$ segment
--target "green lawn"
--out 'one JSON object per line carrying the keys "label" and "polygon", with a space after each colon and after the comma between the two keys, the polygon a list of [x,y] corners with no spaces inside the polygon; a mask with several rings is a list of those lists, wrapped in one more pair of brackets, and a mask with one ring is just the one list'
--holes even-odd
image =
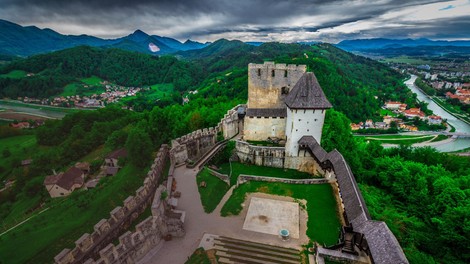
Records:
{"label": "green lawn", "polygon": [[[232,165],[231,184],[232,185],[236,184],[238,176],[241,174],[263,176],[280,178],[301,179],[314,178],[311,174],[291,169],[287,169],[267,167],[259,166],[248,164],[244,164],[236,162],[232,162],[231,165]],[[230,163],[225,163],[219,166],[220,168],[219,172],[225,174],[230,175]]]}
{"label": "green lawn", "polygon": [[101,85],[102,80],[103,81],[100,77],[95,76],[91,76],[93,77],[85,78],[81,79],[80,81],[88,85]]}
{"label": "green lawn", "polygon": [[114,177],[104,178],[97,188],[86,191],[77,191],[68,197],[55,199],[47,205],[50,209],[28,221],[15,229],[0,237],[0,263],[51,263],[54,256],[64,248],[73,248],[76,240],[86,232],[91,233],[95,224],[103,218],[109,218],[109,212],[117,206],[121,206],[124,199],[134,194],[136,189],[141,186],[147,171],[135,168],[127,165]]}
{"label": "green lawn", "polygon": [[[201,202],[203,206],[206,213],[211,213],[217,206],[223,197],[230,187],[226,183],[215,176],[211,175],[208,169],[204,168],[197,176],[197,181]],[[206,181],[206,187],[200,187],[199,185],[202,181]]]}
{"label": "green lawn", "polygon": [[388,109],[382,109],[382,107],[379,111],[380,116],[385,116],[389,115],[387,116],[397,117],[398,115],[392,111]]}
{"label": "green lawn", "polygon": [[58,96],[65,96],[63,97],[69,96],[73,96],[77,94],[77,91],[79,84],[75,83],[72,83],[65,86],[63,92]]}
{"label": "green lawn", "polygon": [[281,145],[274,143],[273,143],[266,141],[255,141],[247,140],[247,142],[253,145],[262,146],[268,146],[277,147]]}
{"label": "green lawn", "polygon": [[186,264],[211,264],[211,262],[208,257],[207,254],[202,247],[195,250],[195,251],[185,263]]}
{"label": "green lawn", "polygon": [[315,185],[291,184],[281,183],[269,183],[263,182],[251,181],[241,185],[235,189],[232,195],[224,205],[221,211],[221,216],[238,215],[242,210],[242,203],[244,202],[247,193],[252,193],[259,192],[276,195],[291,197],[297,199],[305,199],[307,202],[306,206],[308,216],[307,229],[307,234],[310,239],[321,244],[330,245],[336,244],[339,236],[341,224],[339,218],[337,204],[332,189],[331,185],[327,184]]}
{"label": "green lawn", "polygon": [[[33,150],[32,148],[36,146],[36,139],[34,135],[19,135],[21,136],[16,136],[0,139],[0,167],[4,168],[0,173],[0,180],[3,181],[5,176],[10,172],[12,168],[11,163],[18,160],[28,159],[31,154]],[[10,155],[7,157],[3,156],[4,151],[9,151]]]}
{"label": "green lawn", "polygon": [[378,141],[383,144],[385,143],[388,144],[413,144],[422,142],[430,140],[434,138],[435,137],[434,135],[424,136],[411,136],[404,135],[400,136],[381,136],[367,137],[364,139],[369,140],[373,140]]}
{"label": "green lawn", "polygon": [[[98,85],[92,85],[91,83],[89,87],[84,87],[84,85],[79,83],[72,83],[65,86],[63,92],[58,96],[64,96],[64,97],[68,96],[81,95],[90,96],[94,94],[100,94],[104,92],[105,90],[98,81]],[[90,79],[92,78],[88,78],[86,79]]]}
{"label": "green lawn", "polygon": [[26,76],[26,72],[21,70],[14,70],[6,74],[1,74],[0,77],[7,78],[16,79],[20,79]]}
{"label": "green lawn", "polygon": [[173,91],[174,91],[174,87],[172,83],[168,83],[170,84],[157,84],[153,85],[150,87],[151,89],[149,93],[146,95],[154,99],[159,99],[165,97],[170,96]]}
{"label": "green lawn", "polygon": [[445,140],[449,138],[448,136],[444,135],[438,135],[437,137],[432,140],[431,141],[431,142],[435,142]]}

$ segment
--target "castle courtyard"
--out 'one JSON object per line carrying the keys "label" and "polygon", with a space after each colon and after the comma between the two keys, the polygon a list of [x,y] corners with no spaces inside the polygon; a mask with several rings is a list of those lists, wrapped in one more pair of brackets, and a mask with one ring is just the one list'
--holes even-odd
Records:
{"label": "castle courtyard", "polygon": [[[232,189],[228,191],[226,195],[214,211],[210,214],[205,213],[199,197],[196,180],[197,170],[188,168],[182,166],[175,169],[174,176],[177,182],[177,191],[181,191],[181,197],[178,201],[178,209],[186,211],[186,216],[184,225],[186,233],[184,237],[180,238],[174,238],[170,241],[163,242],[158,246],[152,250],[142,259],[137,263],[162,263],[166,264],[175,263],[184,263],[193,252],[200,246],[205,234],[211,234],[261,243],[269,245],[291,248],[300,250],[304,244],[307,244],[309,240],[306,234],[307,213],[302,209],[298,208],[298,216],[297,225],[299,229],[297,232],[299,239],[292,238],[288,241],[283,241],[278,234],[279,230],[276,231],[276,235],[272,234],[252,231],[243,228],[249,207],[250,201],[254,198],[258,198],[288,202],[293,202],[294,198],[258,193],[248,195],[245,201],[245,205],[243,211],[237,216],[224,217],[220,216],[220,211],[223,205],[231,195]],[[292,235],[293,230],[289,230]]]}
{"label": "castle courtyard", "polygon": [[299,204],[295,202],[289,202],[271,199],[267,199],[256,197],[252,197],[250,203],[243,227],[244,230],[274,235],[279,235],[280,230],[285,229],[289,231],[291,237],[295,239],[299,239]]}

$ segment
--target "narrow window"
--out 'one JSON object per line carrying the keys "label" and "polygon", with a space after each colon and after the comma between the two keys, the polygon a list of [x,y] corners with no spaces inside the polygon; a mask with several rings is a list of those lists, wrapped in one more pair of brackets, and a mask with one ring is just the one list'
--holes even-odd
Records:
{"label": "narrow window", "polygon": [[302,119],[298,119],[300,123],[301,120]]}
{"label": "narrow window", "polygon": [[275,77],[275,70],[272,70],[272,77]]}
{"label": "narrow window", "polygon": [[324,112],[324,110],[322,110],[322,115]]}
{"label": "narrow window", "polygon": [[261,76],[261,69],[258,69],[258,76]]}
{"label": "narrow window", "polygon": [[315,123],[317,120],[318,119],[314,119]]}
{"label": "narrow window", "polygon": [[288,75],[288,71],[286,69],[284,72],[284,76],[286,79]]}
{"label": "narrow window", "polygon": [[309,132],[309,129],[307,129],[307,132]]}

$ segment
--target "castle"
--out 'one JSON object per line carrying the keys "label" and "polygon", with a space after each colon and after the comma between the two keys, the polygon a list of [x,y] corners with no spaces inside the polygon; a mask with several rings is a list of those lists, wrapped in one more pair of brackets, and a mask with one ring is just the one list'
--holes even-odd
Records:
{"label": "castle", "polygon": [[248,75],[248,100],[243,129],[243,138],[246,142],[271,140],[279,141],[284,148],[271,149],[266,153],[260,153],[253,149],[244,149],[240,143],[237,149],[246,155],[241,155],[242,161],[250,162],[250,157],[264,156],[258,159],[262,163],[251,160],[258,165],[289,168],[312,173],[324,173],[314,158],[299,143],[301,139],[313,138],[316,142],[321,143],[322,129],[326,110],[333,107],[325,96],[314,74],[306,71],[306,65],[297,65],[275,64],[270,61],[263,64],[249,64]]}

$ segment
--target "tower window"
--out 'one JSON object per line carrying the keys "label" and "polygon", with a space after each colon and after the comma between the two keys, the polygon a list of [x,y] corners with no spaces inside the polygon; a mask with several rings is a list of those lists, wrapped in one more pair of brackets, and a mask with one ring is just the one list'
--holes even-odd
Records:
{"label": "tower window", "polygon": [[287,87],[282,87],[281,90],[281,94],[288,94],[289,91]]}
{"label": "tower window", "polygon": [[307,132],[309,132],[309,129],[307,129]]}
{"label": "tower window", "polygon": [[258,76],[261,76],[261,69],[258,69]]}
{"label": "tower window", "polygon": [[315,123],[317,120],[318,119],[314,119]]}
{"label": "tower window", "polygon": [[275,70],[272,70],[272,77],[275,77]]}
{"label": "tower window", "polygon": [[286,79],[288,75],[288,71],[286,69],[284,72],[284,76]]}

